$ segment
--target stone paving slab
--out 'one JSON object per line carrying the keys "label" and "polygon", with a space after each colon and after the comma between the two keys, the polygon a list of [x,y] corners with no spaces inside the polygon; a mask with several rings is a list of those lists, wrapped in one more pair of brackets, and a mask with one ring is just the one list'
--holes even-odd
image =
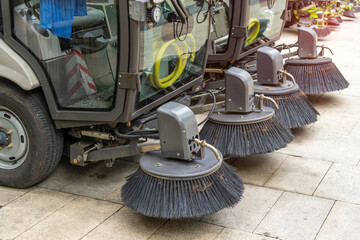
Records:
{"label": "stone paving slab", "polygon": [[166,221],[147,217],[141,215],[126,207],[123,207],[117,212],[92,231],[85,236],[82,240],[91,240],[89,239],[98,240],[132,240],[139,239],[137,240],[147,239],[153,234],[162,226],[166,223]]}
{"label": "stone paving slab", "polygon": [[149,240],[168,240],[166,239],[179,240],[187,239],[206,240],[213,239],[217,237],[223,229],[223,227],[217,226],[210,224],[205,223],[192,220],[183,220],[179,221],[170,221],[163,226],[150,237]]}
{"label": "stone paving slab", "polygon": [[243,179],[244,183],[246,183],[254,185],[263,186],[280,166],[285,160],[289,156],[284,154],[278,153],[268,153],[270,154],[256,155],[252,156],[243,158],[236,159],[231,165],[237,168],[236,173]]}
{"label": "stone paving slab", "polygon": [[296,156],[299,156],[316,159],[344,164],[357,165],[360,159],[360,152],[359,143],[357,139],[351,136],[339,135],[318,130],[312,128],[305,130],[300,128],[295,135],[295,139],[285,148],[279,150],[279,152]]}
{"label": "stone paving slab", "polygon": [[241,201],[233,208],[225,209],[211,215],[203,217],[201,220],[203,222],[210,223],[221,226],[245,231],[249,232],[253,232],[257,226],[275,203],[279,198],[283,191],[269,189],[261,187],[246,185],[243,197]]}
{"label": "stone paving slab", "polygon": [[275,240],[275,238],[268,237],[261,235],[254,234],[238,230],[234,229],[225,228],[217,237],[215,240]]}
{"label": "stone paving slab", "polygon": [[12,239],[16,237],[59,209],[64,206],[75,198],[73,195],[41,188],[36,188],[0,209],[0,239]]}
{"label": "stone paving slab", "polygon": [[360,139],[360,121],[359,121],[352,130],[349,135],[358,139]]}
{"label": "stone paving slab", "polygon": [[359,219],[360,213],[360,205],[337,201],[334,206],[319,233],[316,239],[319,240],[354,240],[359,239],[359,235],[360,223]]}
{"label": "stone paving slab", "polygon": [[360,104],[360,99],[356,98],[357,97],[348,96],[337,94],[333,94],[325,93],[327,94],[323,94],[314,101],[312,102],[315,107],[319,112],[320,113],[320,117],[326,112],[344,113],[350,106],[355,107],[359,102]]}
{"label": "stone paving slab", "polygon": [[1,208],[11,202],[20,197],[31,190],[31,188],[27,189],[14,189],[0,186],[0,208]]}
{"label": "stone paving slab", "polygon": [[315,238],[320,228],[325,220],[335,201],[292,193],[285,192],[255,230],[255,233],[285,240],[309,240]]}
{"label": "stone paving slab", "polygon": [[92,199],[83,197],[78,197],[73,200],[57,211],[15,239],[31,240],[44,239],[65,239],[69,240],[74,239],[74,240],[79,239],[101,223],[123,206],[121,205]]}
{"label": "stone paving slab", "polygon": [[70,164],[69,158],[63,157],[54,172],[46,179],[40,183],[39,182],[38,186],[50,189],[56,190],[60,190],[62,189],[68,185],[77,181],[82,176],[86,174],[93,169],[97,167],[100,163],[96,164],[90,164],[85,167],[82,167]]}
{"label": "stone paving slab", "polygon": [[65,192],[71,193],[103,200],[111,200],[118,203],[122,203],[120,195],[113,195],[114,192],[118,193],[119,189],[125,184],[127,176],[136,171],[138,165],[134,163],[125,161],[117,160],[112,168],[108,168],[103,164],[99,164],[96,168],[92,169],[80,178],[74,182],[68,185],[61,190]]}
{"label": "stone paving slab", "polygon": [[360,166],[351,166],[336,164],[334,164],[326,175],[323,180],[314,194],[316,196],[332,199],[345,201],[360,204]]}
{"label": "stone paving slab", "polygon": [[309,195],[313,194],[320,182],[332,164],[333,163],[329,162],[306,158],[289,156],[285,161],[264,186],[267,187],[300,193]]}
{"label": "stone paving slab", "polygon": [[347,136],[352,130],[359,121],[360,117],[360,116],[355,116],[352,114],[345,113],[341,113],[341,116],[338,112],[334,112],[326,111],[326,112],[322,114],[318,121],[313,124],[311,128],[312,131],[321,130],[321,132],[329,133],[339,135]]}

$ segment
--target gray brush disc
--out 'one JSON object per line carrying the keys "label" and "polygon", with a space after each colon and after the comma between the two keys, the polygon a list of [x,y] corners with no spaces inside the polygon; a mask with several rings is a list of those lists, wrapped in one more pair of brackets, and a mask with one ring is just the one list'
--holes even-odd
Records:
{"label": "gray brush disc", "polygon": [[286,81],[286,83],[281,85],[262,85],[257,82],[259,81],[254,81],[254,91],[256,94],[273,95],[284,95],[293,93],[299,90],[299,86],[291,81]]}
{"label": "gray brush disc", "polygon": [[[222,161],[219,161],[211,150],[205,147],[205,157],[202,159],[195,159],[191,161],[187,161],[175,159],[171,159],[163,157],[160,151],[156,151],[147,153],[142,156],[140,160],[140,166],[143,171],[148,174],[154,177],[159,178],[170,180],[185,180],[202,178],[211,174],[217,171],[221,166]],[[221,157],[222,159],[222,154],[218,151]]]}
{"label": "gray brush disc", "polygon": [[224,108],[214,111],[214,113],[210,116],[209,121],[212,122],[222,125],[244,125],[257,123],[266,121],[266,120],[270,119],[274,116],[275,112],[272,108],[264,106],[262,111],[256,110],[252,112],[248,113],[232,113],[226,112]]}
{"label": "gray brush disc", "polygon": [[296,58],[288,59],[286,62],[287,65],[293,65],[302,66],[307,65],[305,66],[314,65],[319,65],[332,63],[332,59],[328,57],[322,57],[320,56],[314,59],[310,59]]}

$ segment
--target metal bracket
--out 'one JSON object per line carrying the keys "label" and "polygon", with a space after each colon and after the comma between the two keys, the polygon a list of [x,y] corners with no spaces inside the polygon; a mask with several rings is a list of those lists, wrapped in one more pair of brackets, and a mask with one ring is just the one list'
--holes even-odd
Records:
{"label": "metal bracket", "polygon": [[291,10],[284,10],[280,18],[285,22],[290,21],[291,21],[292,15],[292,14]]}
{"label": "metal bracket", "polygon": [[248,34],[248,30],[247,26],[235,26],[231,28],[231,37],[240,38],[247,38]]}
{"label": "metal bracket", "polygon": [[147,2],[148,4],[149,0],[130,0],[129,3],[129,17],[134,20],[137,21],[146,21],[147,19]]}
{"label": "metal bracket", "polygon": [[140,92],[141,91],[140,74],[138,73],[119,73],[118,78],[118,87],[122,89],[127,89],[136,90]]}

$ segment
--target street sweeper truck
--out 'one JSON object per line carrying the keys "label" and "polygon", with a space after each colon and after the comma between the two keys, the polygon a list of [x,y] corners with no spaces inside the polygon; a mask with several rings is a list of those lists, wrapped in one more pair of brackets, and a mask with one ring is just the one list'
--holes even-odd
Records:
{"label": "street sweeper truck", "polygon": [[0,6],[0,78],[0,185],[18,188],[26,188],[41,181],[51,174],[57,165],[63,153],[68,156],[72,164],[82,166],[95,162],[104,161],[109,168],[119,158],[142,155],[138,171],[131,175],[122,190],[122,198],[127,206],[147,216],[163,218],[185,218],[202,216],[236,204],[242,196],[243,182],[224,161],[221,152],[201,139],[194,113],[188,108],[189,98],[184,96],[185,92],[200,92],[207,56],[210,27],[210,2],[201,0],[67,0],[2,0]]}

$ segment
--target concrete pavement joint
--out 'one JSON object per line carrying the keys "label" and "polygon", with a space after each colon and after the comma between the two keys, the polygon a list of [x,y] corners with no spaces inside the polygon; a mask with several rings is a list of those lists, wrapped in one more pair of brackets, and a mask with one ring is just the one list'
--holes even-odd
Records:
{"label": "concrete pavement joint", "polygon": [[312,196],[314,196],[314,194],[317,190],[320,185],[323,181],[326,175],[327,175],[331,168],[334,164],[334,162],[331,162],[331,164],[324,175],[323,176],[316,188],[311,195]]}
{"label": "concrete pavement joint", "polygon": [[[283,191],[279,196],[277,199],[268,211],[262,218],[252,232],[253,234],[265,218],[273,208],[279,200],[283,195],[285,191]],[[271,235],[270,237],[272,237]],[[275,237],[276,239],[276,236]]]}
{"label": "concrete pavement joint", "polygon": [[[123,208],[124,208],[124,205],[120,205],[122,206],[116,211],[108,217],[106,218],[96,226],[89,231],[83,236],[80,238],[80,240],[83,239],[92,232],[98,227],[110,218],[117,213]],[[105,201],[108,202],[110,201]]]}
{"label": "concrete pavement joint", "polygon": [[337,201],[338,200],[335,200],[332,205],[326,217],[323,221],[320,228],[319,229],[314,239],[315,240],[317,237],[322,228],[331,212],[334,206]]}

